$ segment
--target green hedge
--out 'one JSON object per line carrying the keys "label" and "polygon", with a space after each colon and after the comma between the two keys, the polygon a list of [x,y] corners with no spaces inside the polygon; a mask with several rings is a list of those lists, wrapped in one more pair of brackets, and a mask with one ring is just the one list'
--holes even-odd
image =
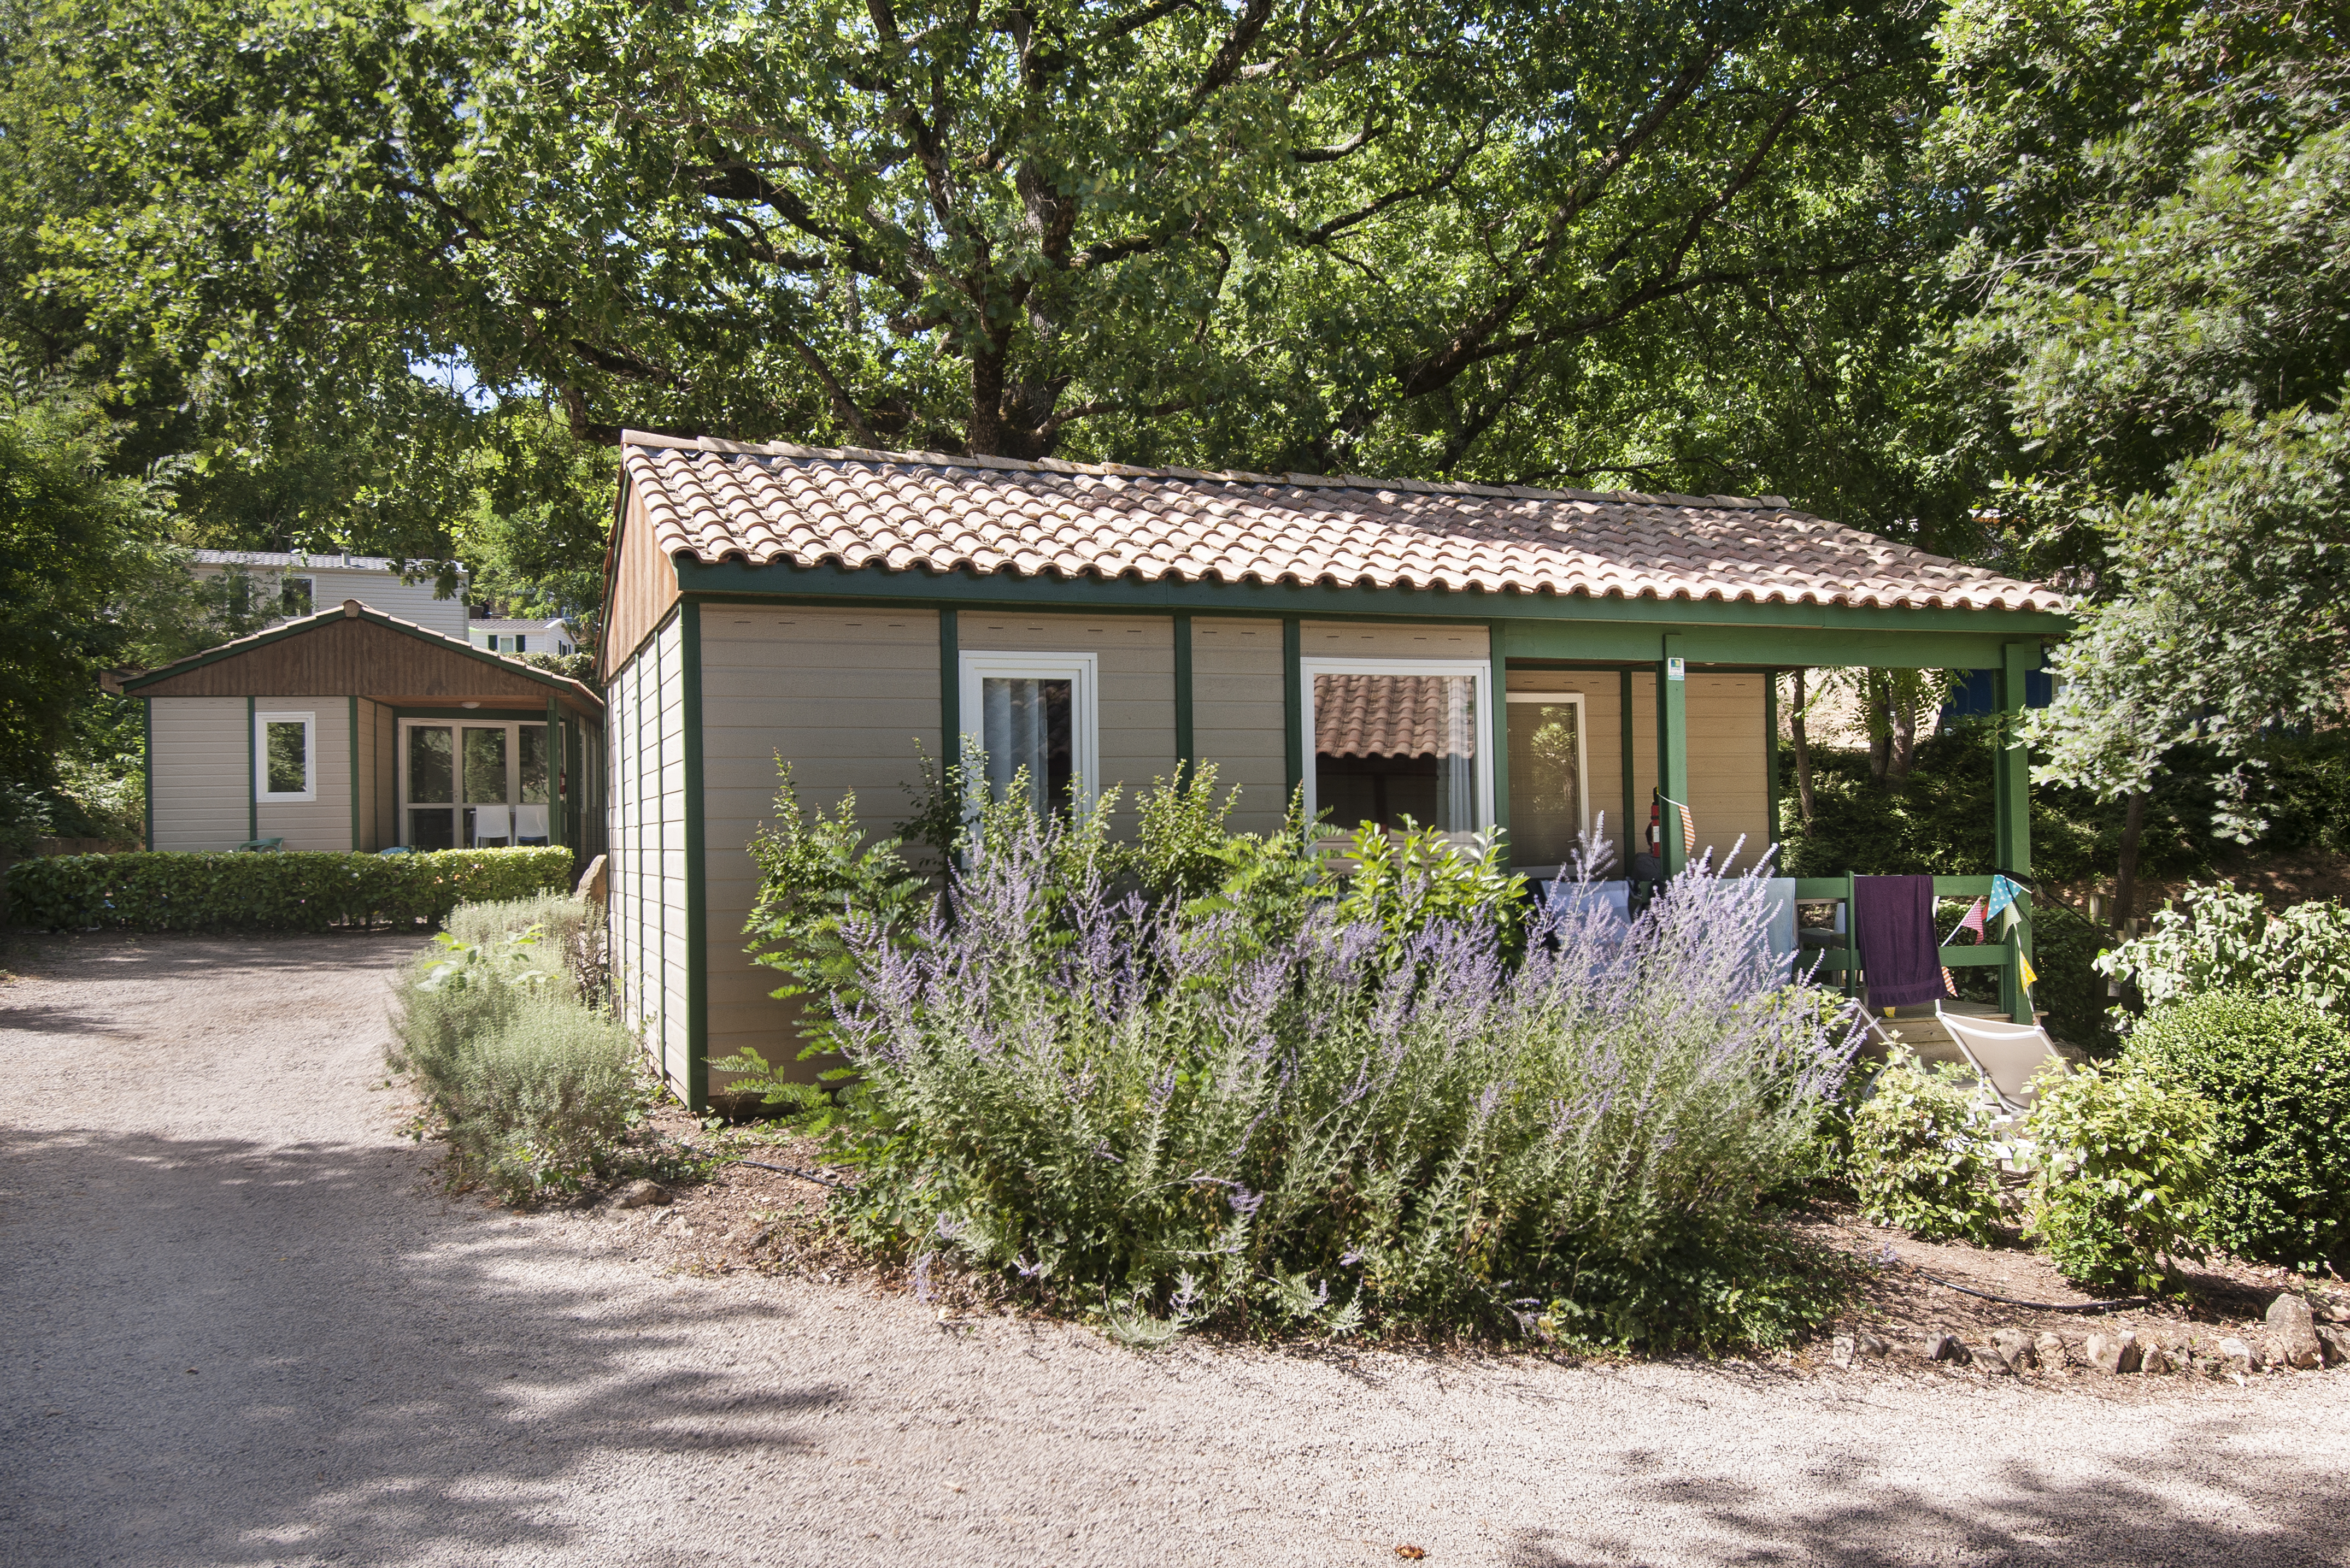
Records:
{"label": "green hedge", "polygon": [[440,920],[459,903],[511,900],[568,888],[574,865],[571,849],[550,846],[446,851],[400,856],[344,853],[135,853],[46,857],[19,862],[7,871],[9,919],[17,926],[50,929],[125,929],[145,930],[316,930],[334,926]]}

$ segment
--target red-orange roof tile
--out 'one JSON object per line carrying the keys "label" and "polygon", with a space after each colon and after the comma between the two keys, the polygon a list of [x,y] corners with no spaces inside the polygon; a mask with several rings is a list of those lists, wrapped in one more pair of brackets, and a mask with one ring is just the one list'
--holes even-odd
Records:
{"label": "red-orange roof tile", "polygon": [[1781,499],[1558,491],[1336,476],[1213,473],[1102,465],[683,440],[628,431],[622,464],[664,554],[700,560],[1063,577],[1344,586],[1871,607],[2062,611],[2067,603],[2055,590],[1938,556],[1791,509]]}

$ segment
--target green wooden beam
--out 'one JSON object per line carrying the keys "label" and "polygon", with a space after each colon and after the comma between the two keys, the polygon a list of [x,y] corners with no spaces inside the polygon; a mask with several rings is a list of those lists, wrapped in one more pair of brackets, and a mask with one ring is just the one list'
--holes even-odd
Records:
{"label": "green wooden beam", "polygon": [[1295,798],[1303,780],[1305,769],[1311,760],[1305,755],[1303,733],[1305,694],[1302,684],[1302,622],[1293,615],[1282,620],[1283,641],[1282,645],[1284,701],[1285,778],[1289,798]]}
{"label": "green wooden beam", "polygon": [[359,778],[359,697],[350,694],[348,699],[347,731],[350,803],[350,848],[355,854],[362,849],[362,818]]}
{"label": "green wooden beam", "polygon": [[962,759],[960,700],[961,696],[959,630],[958,611],[951,607],[938,609],[939,626],[941,729],[941,782],[946,776],[943,770],[956,766]]}
{"label": "green wooden beam", "polygon": [[[1689,798],[1685,662],[1682,637],[1669,634],[1661,639],[1661,655],[1657,664],[1658,733],[1658,787],[1669,802],[1688,803]],[[1668,805],[1662,819],[1663,861],[1668,875],[1679,874],[1686,866],[1687,855],[1677,809]]]}
{"label": "green wooden beam", "polygon": [[1764,775],[1766,790],[1766,853],[1775,849],[1779,842],[1780,824],[1780,793],[1778,736],[1778,670],[1764,671]]}
{"label": "green wooden beam", "polygon": [[154,833],[153,739],[152,699],[142,699],[142,783],[144,794],[144,841],[142,847],[150,851],[155,850]]}
{"label": "green wooden beam", "polygon": [[253,695],[246,698],[246,733],[248,758],[246,779],[248,796],[248,842],[258,840],[257,799],[257,775],[256,703]]}
{"label": "green wooden beam", "polygon": [[1489,681],[1493,712],[1490,716],[1492,758],[1492,774],[1494,792],[1493,824],[1506,836],[1510,825],[1509,738],[1508,732],[1507,660],[1510,621],[1499,620],[1489,623]]}
{"label": "green wooden beam", "polygon": [[1172,618],[1175,743],[1179,783],[1187,782],[1197,767],[1194,726],[1192,618],[1189,612],[1179,612]]}
{"label": "green wooden beam", "polygon": [[542,751],[543,761],[549,773],[547,786],[549,811],[549,845],[560,845],[566,842],[563,821],[563,798],[564,760],[561,746],[560,710],[554,695],[550,692],[546,708],[546,731]]}
{"label": "green wooden beam", "polygon": [[[1347,586],[1056,577],[843,567],[832,562],[806,568],[785,562],[766,564],[678,562],[680,589],[688,596],[935,606],[944,603],[1039,610],[1062,607],[1097,615],[1118,610],[1361,618],[1489,620],[1498,617],[1519,620],[1683,628],[1759,628],[1909,633],[1939,630],[1997,638],[2064,635],[2071,628],[2068,618],[2045,612],[1659,599]],[[1693,650],[1692,655],[1711,662],[1713,653]]]}
{"label": "green wooden beam", "polygon": [[1631,857],[1639,850],[1640,824],[1638,820],[1635,781],[1636,746],[1632,710],[1634,699],[1634,675],[1631,669],[1626,667],[1619,671],[1619,729],[1620,734],[1622,817],[1619,831],[1623,859],[1617,868],[1622,875],[1629,877]]}
{"label": "green wooden beam", "polygon": [[681,693],[683,753],[682,763],[687,980],[687,1061],[689,1107],[698,1115],[709,1109],[707,881],[704,850],[703,753],[700,605],[688,602],[681,607]]}
{"label": "green wooden beam", "polygon": [[[2020,880],[2031,875],[2029,756],[2019,729],[2025,710],[2028,672],[2037,666],[2042,652],[2037,642],[2007,643],[1993,678],[1999,713],[1999,748],[1994,756],[1995,815],[1995,869]],[[2018,967],[2011,966],[2002,978],[2002,1003],[2016,1023],[2031,1023],[2033,1005]],[[2013,939],[2018,955],[2028,961],[2031,950],[2028,894],[2018,894],[2017,904],[2024,920],[2016,927]]]}

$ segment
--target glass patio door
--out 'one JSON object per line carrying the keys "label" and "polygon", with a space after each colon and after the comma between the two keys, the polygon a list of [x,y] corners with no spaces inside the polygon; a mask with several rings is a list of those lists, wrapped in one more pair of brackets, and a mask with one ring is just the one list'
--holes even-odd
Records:
{"label": "glass patio door", "polygon": [[402,751],[400,818],[403,844],[417,850],[538,845],[550,842],[551,772],[546,723],[441,723],[411,722],[405,724]]}

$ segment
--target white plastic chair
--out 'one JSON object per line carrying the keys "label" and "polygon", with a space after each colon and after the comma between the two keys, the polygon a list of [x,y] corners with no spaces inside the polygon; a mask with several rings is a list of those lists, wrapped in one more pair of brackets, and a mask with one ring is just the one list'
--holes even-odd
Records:
{"label": "white plastic chair", "polygon": [[2019,1117],[2029,1110],[2035,1096],[2030,1082],[2049,1060],[2064,1063],[2046,1031],[2036,1023],[2019,1024],[2007,1020],[1966,1016],[1938,1009],[1938,1020],[1979,1075],[1991,1085],[2005,1108]]}
{"label": "white plastic chair", "polygon": [[481,805],[473,807],[473,847],[480,847],[484,840],[494,840],[511,844],[513,835],[512,814],[506,805]]}
{"label": "white plastic chair", "polygon": [[514,807],[514,842],[518,845],[532,840],[546,841],[549,835],[549,807],[544,804],[525,804]]}

